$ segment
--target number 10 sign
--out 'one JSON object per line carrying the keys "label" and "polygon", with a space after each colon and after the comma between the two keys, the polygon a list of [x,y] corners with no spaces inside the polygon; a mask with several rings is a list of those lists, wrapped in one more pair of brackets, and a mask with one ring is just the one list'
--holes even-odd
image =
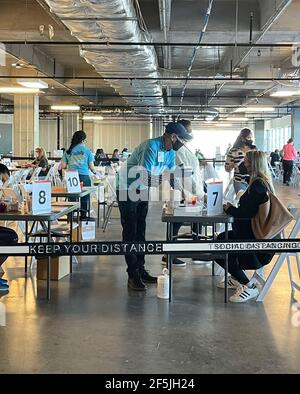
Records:
{"label": "number 10 sign", "polygon": [[223,182],[221,181],[214,181],[210,182],[207,182],[207,211],[208,215],[218,215],[223,213]]}
{"label": "number 10 sign", "polygon": [[33,214],[46,213],[52,212],[51,211],[51,181],[37,181],[33,183],[32,190],[32,210]]}
{"label": "number 10 sign", "polygon": [[66,171],[65,174],[65,179],[67,186],[67,191],[70,193],[79,193],[81,192],[81,188],[80,183],[78,171]]}

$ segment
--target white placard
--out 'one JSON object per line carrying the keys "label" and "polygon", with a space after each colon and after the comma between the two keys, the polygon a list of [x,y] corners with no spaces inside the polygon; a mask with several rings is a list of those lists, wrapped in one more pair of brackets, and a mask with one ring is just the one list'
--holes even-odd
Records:
{"label": "white placard", "polygon": [[66,171],[65,174],[65,179],[67,187],[67,191],[70,193],[80,193],[81,191],[80,181],[78,171]]}
{"label": "white placard", "polygon": [[214,181],[210,182],[207,182],[207,214],[210,215],[218,215],[223,213],[223,182],[221,181]]}
{"label": "white placard", "polygon": [[32,210],[33,214],[46,213],[52,212],[51,211],[51,181],[37,181],[33,183],[32,188]]}

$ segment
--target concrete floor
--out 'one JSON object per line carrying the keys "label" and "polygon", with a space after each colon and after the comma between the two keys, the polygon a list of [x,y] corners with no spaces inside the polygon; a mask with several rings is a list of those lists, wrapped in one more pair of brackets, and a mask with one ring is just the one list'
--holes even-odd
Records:
{"label": "concrete floor", "polygon": [[[49,303],[43,298],[45,293],[44,283],[40,282],[37,289],[34,273],[25,280],[22,259],[9,259],[5,266],[6,277],[10,279],[11,291],[0,298],[0,310],[6,313],[6,327],[0,327],[0,373],[300,373],[300,318],[292,308],[288,278],[286,266],[280,273],[264,304],[252,302],[241,304],[223,303],[223,291],[216,288],[217,277],[211,277],[210,265],[196,266],[189,263],[185,268],[174,268],[174,301],[170,304],[165,300],[157,299],[155,286],[149,286],[147,293],[128,292],[124,257],[105,257],[81,259],[72,276],[52,284],[52,298]],[[166,229],[160,222],[160,210],[154,209],[149,214],[148,239],[164,239]],[[98,232],[98,239],[120,240],[120,227],[118,219],[113,219],[106,233]],[[281,187],[278,192],[286,202],[300,207],[299,190]],[[146,266],[157,275],[161,270],[160,257],[148,256]]]}

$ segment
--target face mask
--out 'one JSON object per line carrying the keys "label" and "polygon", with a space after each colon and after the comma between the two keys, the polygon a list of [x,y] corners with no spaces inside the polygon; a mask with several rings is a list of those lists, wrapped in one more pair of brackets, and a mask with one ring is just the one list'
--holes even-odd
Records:
{"label": "face mask", "polygon": [[178,151],[184,144],[177,139],[175,142],[172,142],[172,148],[174,151]]}
{"label": "face mask", "polygon": [[253,140],[246,140],[245,143],[246,146],[251,147],[253,144]]}

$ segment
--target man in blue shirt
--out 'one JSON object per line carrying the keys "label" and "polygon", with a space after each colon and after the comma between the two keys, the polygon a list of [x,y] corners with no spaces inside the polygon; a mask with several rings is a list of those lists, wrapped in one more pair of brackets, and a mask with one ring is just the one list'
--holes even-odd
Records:
{"label": "man in blue shirt", "polygon": [[[162,175],[166,172],[174,172],[176,165],[176,151],[182,146],[184,142],[192,138],[183,125],[171,121],[166,127],[164,135],[160,137],[147,140],[140,144],[121,168],[118,175],[117,188],[118,202],[123,230],[122,236],[123,241],[130,242],[138,241],[141,242],[145,241],[146,223],[146,218],[148,211],[148,196],[149,186],[154,186],[160,183]],[[128,287],[133,290],[145,291],[146,287],[145,283],[157,283],[157,278],[150,275],[144,268],[145,260],[145,255],[124,255],[127,264],[128,280]]]}

